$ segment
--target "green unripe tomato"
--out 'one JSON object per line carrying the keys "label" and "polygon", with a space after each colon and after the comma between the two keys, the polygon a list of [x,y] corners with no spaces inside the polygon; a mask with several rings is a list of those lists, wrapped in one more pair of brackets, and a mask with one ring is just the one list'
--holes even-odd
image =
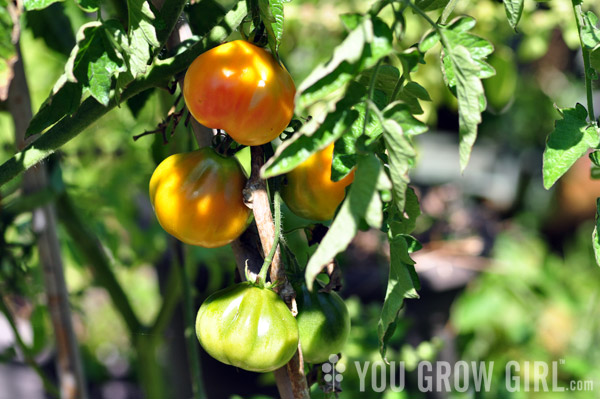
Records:
{"label": "green unripe tomato", "polygon": [[213,357],[221,362],[254,372],[266,372],[275,370],[286,364],[296,352],[299,339],[298,326],[296,320],[286,305],[275,292],[267,288],[261,288],[249,282],[242,282],[217,292],[208,297],[199,309],[196,321],[196,333],[201,346]]}
{"label": "green unripe tomato", "polygon": [[326,293],[318,291],[319,285],[315,284],[313,292],[309,292],[306,286],[302,286],[301,290],[297,290],[297,298],[298,314],[296,318],[298,323],[302,353],[305,361],[309,363],[322,363],[328,360],[329,355],[339,353],[343,348],[349,334],[351,325],[348,310],[342,298],[335,292]]}

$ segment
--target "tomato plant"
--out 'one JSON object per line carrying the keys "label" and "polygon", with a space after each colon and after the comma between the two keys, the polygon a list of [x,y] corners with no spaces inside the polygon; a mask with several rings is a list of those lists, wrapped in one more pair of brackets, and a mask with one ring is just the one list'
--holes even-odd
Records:
{"label": "tomato plant", "polygon": [[[316,363],[341,350],[349,330],[346,308],[337,294],[318,293],[317,278],[341,253],[339,272],[347,274],[349,291],[367,286],[354,266],[369,258],[368,272],[383,295],[376,322],[354,327],[355,337],[368,329],[384,360],[388,343],[398,344],[404,300],[417,298],[420,287],[415,261],[427,262],[427,255],[448,256],[444,241],[471,237],[480,223],[469,215],[489,215],[478,211],[451,215],[447,192],[429,189],[429,184],[445,184],[446,170],[465,171],[479,131],[503,139],[497,162],[475,162],[460,187],[477,186],[477,205],[488,206],[487,194],[515,191],[515,200],[506,216],[521,209],[541,217],[549,200],[520,198],[536,189],[496,190],[494,182],[506,164],[519,169],[530,162],[504,162],[500,155],[516,149],[519,160],[533,152],[516,141],[527,134],[543,159],[543,185],[549,188],[590,154],[593,176],[600,177],[600,139],[593,81],[600,71],[600,38],[595,6],[577,2],[374,0],[365,3],[335,0],[320,8],[311,0],[168,1],[143,0],[123,2],[28,0],[0,3],[0,112],[11,114],[15,126],[4,119],[0,152],[0,311],[13,328],[15,339],[0,358],[27,362],[39,372],[49,397],[58,390],[71,393],[69,399],[89,397],[83,371],[105,366],[107,375],[114,375],[105,355],[111,332],[123,345],[111,353],[129,354],[145,398],[250,396],[251,390],[215,394],[220,380],[203,387],[198,343],[193,334],[196,295],[203,298],[237,278],[249,279],[264,260],[259,287],[243,282],[215,295],[203,306],[198,329],[199,340],[218,359],[251,370],[266,371],[290,362],[276,378],[281,397],[307,398],[313,383],[335,394],[324,375],[304,374],[294,344],[302,343],[305,360]],[[110,331],[95,329],[100,323],[81,318],[87,337],[100,336],[93,345],[77,342],[71,321],[72,305],[84,309],[98,286],[105,290],[123,323],[110,323]],[[34,327],[33,350],[21,339],[13,315],[28,315],[29,301],[39,315],[30,324],[47,325],[44,314],[51,318],[56,356],[56,368],[48,379],[35,363],[44,343]],[[187,360],[170,365],[175,376],[191,376],[187,392],[177,395],[161,373],[167,368],[160,359],[175,359],[176,351],[162,341],[166,327],[173,325],[173,333],[186,338]],[[232,140],[246,147],[252,173],[248,181],[236,161],[218,154],[240,149]],[[281,195],[292,211],[309,220],[330,221],[327,227],[292,218],[281,221]],[[163,229],[185,243],[206,247],[231,246],[215,251],[187,247],[165,235],[148,212],[151,204]],[[419,221],[421,198],[434,219],[442,218],[448,225],[436,230],[434,220]],[[304,264],[303,287],[295,291],[287,278]],[[600,264],[600,216],[596,217],[592,244]],[[466,250],[478,264],[491,248],[485,234],[481,252]],[[181,300],[185,329],[173,321],[174,306]],[[458,143],[458,158],[446,156],[446,137]],[[295,293],[301,313],[295,321],[275,293],[293,310]],[[530,171],[514,170],[511,176],[528,176],[528,184],[541,184]],[[443,136],[419,137],[433,123]],[[121,285],[123,266],[138,283]],[[218,147],[174,155],[161,162],[167,154],[192,150],[197,145]],[[597,194],[580,199],[600,211]],[[586,105],[574,102],[585,83]],[[80,365],[79,347],[94,364]],[[410,186],[413,176],[423,188],[418,195]],[[274,291],[263,288],[265,274],[269,273]],[[582,54],[582,63],[566,61],[569,54]],[[158,162],[147,199],[147,178]],[[552,126],[552,103],[559,105],[556,123]],[[69,282],[74,270],[82,271],[80,281]],[[540,137],[549,133],[543,157]],[[573,191],[563,179],[558,192]],[[581,190],[590,186],[586,168]],[[106,319],[93,307],[88,315]],[[157,359],[159,347],[171,352]],[[291,75],[303,78],[297,89]],[[141,136],[151,137],[153,142],[138,143]],[[203,126],[187,123],[193,115]],[[571,5],[574,18],[563,18]],[[343,357],[361,356],[353,349]],[[32,104],[41,106],[32,117]],[[154,264],[158,273],[145,273]],[[24,180],[13,179],[27,170]],[[63,146],[81,133],[83,137]]]}
{"label": "tomato plant", "polygon": [[287,206],[297,215],[309,219],[323,221],[332,219],[337,208],[344,199],[346,187],[351,184],[354,179],[354,170],[340,180],[335,182],[331,180],[331,167],[334,147],[333,143],[320,151],[315,153],[291,171],[286,174],[287,183],[282,190],[282,196]]}
{"label": "tomato plant", "polygon": [[320,292],[317,286],[311,293],[304,284],[301,289],[297,289],[297,295],[298,313],[297,318],[300,340],[304,361],[311,363],[321,363],[326,361],[330,355],[341,352],[349,335],[351,325],[348,310],[342,298],[336,292]]}
{"label": "tomato plant", "polygon": [[171,155],[158,165],[150,180],[150,199],[158,220],[162,227],[169,233],[185,243],[211,248],[225,245],[237,238],[247,227],[250,211],[244,203],[242,191],[246,183],[246,178],[236,158],[228,158],[216,153],[213,149],[207,147],[191,152]]}
{"label": "tomato plant", "polygon": [[207,127],[223,129],[238,143],[246,145],[261,145],[269,142],[281,134],[292,118],[294,105],[295,85],[289,73],[266,51],[244,40],[236,40],[219,46],[198,56],[187,70],[184,81],[183,92],[187,106],[194,118]]}
{"label": "tomato plant", "polygon": [[249,282],[243,282],[214,293],[200,307],[196,321],[196,334],[201,345],[209,354],[221,362],[251,371],[262,372],[272,371],[285,365],[296,352],[299,338],[297,322],[284,302],[271,289],[257,286]]}

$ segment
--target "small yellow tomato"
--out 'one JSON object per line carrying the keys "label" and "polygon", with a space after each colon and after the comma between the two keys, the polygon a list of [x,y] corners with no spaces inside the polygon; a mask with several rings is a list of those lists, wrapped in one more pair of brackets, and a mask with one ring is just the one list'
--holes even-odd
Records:
{"label": "small yellow tomato", "polygon": [[183,88],[184,99],[190,112],[198,122],[210,128],[224,129],[235,141],[241,144],[255,146],[267,143],[279,136],[289,123],[293,115],[295,90],[295,85],[290,75],[275,59],[272,55],[263,49],[243,40],[237,40],[223,44],[203,53],[194,60],[186,72]]}
{"label": "small yellow tomato", "polygon": [[354,169],[342,179],[336,182],[331,180],[331,169],[334,147],[333,143],[324,149],[314,154],[287,174],[287,183],[282,190],[282,197],[289,208],[297,215],[312,220],[323,221],[332,219],[337,208],[345,197],[345,189],[354,179]]}
{"label": "small yellow tomato", "polygon": [[223,246],[236,239],[247,227],[250,211],[244,204],[242,191],[246,183],[246,178],[236,158],[227,158],[218,154],[211,148],[206,147],[195,151],[172,155],[161,162],[152,175],[150,182],[150,199],[160,225],[169,233],[185,243],[209,248]]}

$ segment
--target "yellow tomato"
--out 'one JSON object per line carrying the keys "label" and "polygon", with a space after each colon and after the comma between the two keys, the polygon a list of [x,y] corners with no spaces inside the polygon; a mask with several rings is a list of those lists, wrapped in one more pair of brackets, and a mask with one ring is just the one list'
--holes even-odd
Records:
{"label": "yellow tomato", "polygon": [[218,154],[211,148],[206,147],[192,152],[172,155],[164,160],[155,170],[150,181],[150,199],[160,225],[170,234],[188,244],[211,248],[226,245],[238,237],[247,227],[250,211],[244,204],[242,191],[246,183],[246,179],[239,164],[235,158],[227,158]]}
{"label": "yellow tomato", "polygon": [[334,147],[333,143],[324,149],[314,154],[286,175],[287,183],[282,190],[282,197],[287,205],[294,213],[307,219],[323,221],[332,219],[337,208],[345,197],[345,189],[354,179],[354,170],[342,179],[336,182],[331,180],[331,167]]}
{"label": "yellow tomato", "polygon": [[236,141],[241,144],[257,146],[267,143],[279,136],[289,123],[293,114],[295,90],[294,82],[288,72],[265,50],[243,40],[238,40],[220,45],[198,56],[189,67],[184,80],[183,92],[187,107],[196,120],[207,127],[223,129]]}

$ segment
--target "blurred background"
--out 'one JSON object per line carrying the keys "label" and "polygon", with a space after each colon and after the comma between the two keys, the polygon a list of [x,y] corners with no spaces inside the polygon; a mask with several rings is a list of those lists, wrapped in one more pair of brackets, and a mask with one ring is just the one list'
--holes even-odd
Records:
{"label": "blurred background", "polygon": [[[343,273],[343,295],[352,316],[352,331],[340,363],[346,365],[340,398],[558,398],[598,398],[600,386],[599,270],[594,261],[591,238],[600,183],[590,179],[590,163],[585,157],[550,191],[543,190],[541,173],[544,142],[559,114],[553,108],[585,103],[581,54],[570,2],[527,2],[517,33],[509,27],[502,2],[489,0],[461,0],[455,14],[467,13],[477,18],[475,33],[491,41],[496,49],[490,60],[498,75],[484,82],[488,103],[470,164],[463,175],[459,171],[456,102],[444,85],[439,67],[439,48],[429,53],[415,80],[427,89],[433,101],[421,103],[425,113],[419,116],[431,130],[418,138],[419,160],[411,178],[423,209],[415,233],[424,248],[413,255],[422,284],[421,299],[408,301],[388,351],[388,359],[406,363],[407,377],[405,392],[359,392],[360,381],[352,362],[380,361],[376,326],[386,287],[389,252],[384,234],[376,231],[361,232],[339,260]],[[148,182],[157,162],[170,152],[194,148],[193,139],[185,128],[178,129],[165,146],[159,134],[134,141],[132,136],[155,128],[173,104],[174,96],[157,89],[118,108],[69,143],[49,161],[51,183],[67,189],[79,218],[106,248],[112,269],[142,324],[154,321],[165,299],[175,303],[159,329],[137,333],[150,336],[148,347],[136,345],[105,290],[95,285],[78,237],[59,222],[59,237],[77,337],[80,344],[91,399],[143,398],[145,390],[157,390],[169,398],[191,397],[181,309],[172,284],[173,255],[167,234],[157,224],[148,197]],[[21,214],[9,223],[2,219],[0,250],[0,294],[14,318],[17,329],[46,376],[56,382],[54,339],[49,319],[30,212]],[[298,85],[318,63],[326,61],[346,34],[338,14],[367,11],[371,2],[344,0],[295,0],[285,5],[286,26],[280,55]],[[90,18],[72,2],[63,2],[41,11],[28,12],[22,23],[21,49],[35,113],[61,74],[79,27]],[[413,371],[420,360],[495,361],[491,392],[419,393]],[[44,399],[41,377],[25,362],[7,318],[0,314],[0,399]],[[224,365],[201,353],[205,385],[209,398],[264,398],[277,396],[272,374],[253,374]],[[506,361],[561,361],[558,384],[596,379],[595,392],[508,392],[503,381]],[[235,259],[229,246],[218,249],[187,248],[189,273],[195,278],[197,306],[211,293],[234,282]],[[7,159],[15,152],[13,120],[5,108],[0,113],[0,161]],[[187,8],[195,35],[206,29],[193,21],[198,13],[222,14],[231,1],[201,0]],[[419,40],[428,27],[408,10],[405,35],[399,48],[407,48]],[[287,236],[292,248],[309,253],[301,230]],[[284,231],[309,223],[285,210]],[[0,190],[3,205],[8,204],[21,181],[15,181]],[[57,32],[50,42],[39,35],[42,30]],[[139,374],[150,373],[158,378],[142,379]],[[325,397],[315,385],[314,398]],[[154,369],[147,371],[148,358]]]}

